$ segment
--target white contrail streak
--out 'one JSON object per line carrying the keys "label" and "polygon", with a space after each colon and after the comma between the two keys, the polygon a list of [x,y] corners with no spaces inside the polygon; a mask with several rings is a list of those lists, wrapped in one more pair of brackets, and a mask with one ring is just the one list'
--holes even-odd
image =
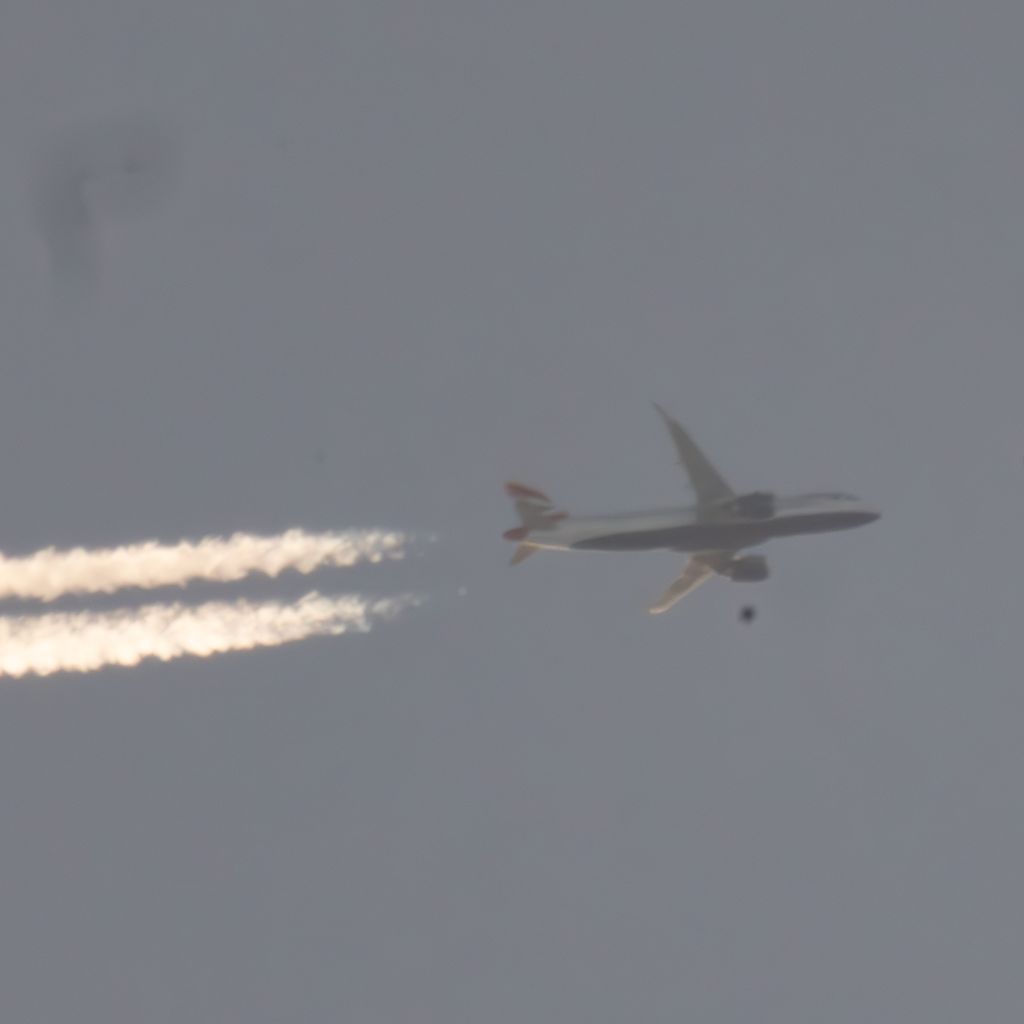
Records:
{"label": "white contrail streak", "polygon": [[368,631],[375,622],[391,618],[405,608],[420,602],[412,595],[373,600],[360,595],[322,596],[313,591],[295,602],[211,602],[196,606],[173,603],[102,612],[46,613],[38,616],[0,616],[0,676],[47,675],[63,671],[90,672],[110,666],[133,666],[148,658],[167,661],[186,655],[205,657],[220,653],[280,645],[312,637]]}
{"label": "white contrail streak", "polygon": [[70,594],[109,593],[128,587],[146,588],[181,586],[193,580],[231,582],[257,572],[273,577],[289,569],[306,574],[325,566],[346,567],[365,561],[402,558],[407,537],[403,533],[378,530],[358,530],[312,534],[293,528],[281,534],[267,537],[242,533],[169,544],[150,541],[105,549],[75,549],[60,551],[50,547],[22,557],[0,556],[0,598],[17,597],[51,601]]}

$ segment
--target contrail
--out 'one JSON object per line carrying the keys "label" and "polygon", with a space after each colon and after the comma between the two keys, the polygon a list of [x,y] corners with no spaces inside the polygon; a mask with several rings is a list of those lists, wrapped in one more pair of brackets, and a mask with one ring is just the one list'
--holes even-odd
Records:
{"label": "contrail", "polygon": [[17,597],[51,601],[70,594],[109,593],[128,587],[149,588],[183,585],[194,580],[233,582],[257,572],[273,577],[289,569],[306,574],[324,566],[347,567],[360,562],[402,558],[407,537],[403,533],[378,530],[359,530],[310,534],[296,528],[275,536],[258,536],[244,533],[169,544],[150,541],[112,548],[57,550],[50,547],[22,557],[0,556],[0,598]]}
{"label": "contrail", "polygon": [[311,637],[368,631],[375,622],[388,619],[420,600],[410,595],[384,599],[370,599],[360,595],[323,596],[313,591],[295,602],[211,602],[192,607],[176,603],[102,612],[47,613],[35,616],[0,616],[0,676],[47,675],[63,671],[89,672],[110,666],[133,666],[148,658],[167,661],[186,655],[205,657],[219,653],[282,645]]}

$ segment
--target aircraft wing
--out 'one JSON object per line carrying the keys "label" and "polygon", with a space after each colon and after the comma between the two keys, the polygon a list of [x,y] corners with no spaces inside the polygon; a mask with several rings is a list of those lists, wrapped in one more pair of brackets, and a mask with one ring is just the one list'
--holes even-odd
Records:
{"label": "aircraft wing", "polygon": [[708,560],[696,554],[688,562],[682,574],[671,584],[660,598],[648,609],[651,614],[659,614],[665,612],[684,596],[689,593],[715,574],[715,570]]}
{"label": "aircraft wing", "polygon": [[735,493],[690,437],[680,424],[672,418],[655,402],[656,409],[664,420],[676,447],[680,462],[686,471],[696,495],[698,506],[712,506],[734,498]]}

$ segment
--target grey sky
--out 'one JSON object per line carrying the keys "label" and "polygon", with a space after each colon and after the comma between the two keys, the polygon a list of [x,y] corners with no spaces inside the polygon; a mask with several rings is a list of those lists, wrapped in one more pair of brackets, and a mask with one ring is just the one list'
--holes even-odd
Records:
{"label": "grey sky", "polygon": [[[408,563],[320,574],[321,591],[428,592],[432,602],[366,637],[326,638],[268,652],[0,683],[0,1017],[21,1024],[149,1022],[807,1022],[1018,1020],[1024,1010],[1024,795],[1020,665],[1023,347],[1021,178],[1024,8],[1010,3],[696,3],[182,0],[7,0],[0,22],[0,241],[2,535],[5,553],[225,533],[380,526],[438,532],[439,543]],[[541,556],[508,570],[506,477],[540,486],[571,510],[613,510],[672,501],[686,493],[652,398],[680,418],[738,487],[850,490],[884,510],[880,522],[855,533],[768,545],[773,579],[753,587],[714,581],[659,620],[642,611],[680,569],[673,556]],[[173,189],[142,216],[97,225],[96,282],[84,302],[59,304],[31,199],[37,157],[66,132],[141,112],[167,126],[182,147]],[[306,583],[285,579],[216,590],[260,599],[302,592]],[[736,621],[748,600],[760,610],[751,626]]]}

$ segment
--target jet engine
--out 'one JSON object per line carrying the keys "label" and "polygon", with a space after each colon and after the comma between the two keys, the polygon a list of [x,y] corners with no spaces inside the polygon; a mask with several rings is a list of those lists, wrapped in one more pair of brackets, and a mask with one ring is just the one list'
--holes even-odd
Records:
{"label": "jet engine", "polygon": [[769,575],[767,560],[761,555],[749,555],[739,558],[735,558],[719,570],[721,574],[734,581],[741,582],[755,582],[765,580]]}
{"label": "jet engine", "polygon": [[733,513],[742,518],[756,520],[769,519],[775,515],[776,503],[774,494],[767,492],[753,492],[736,497],[731,503]]}

